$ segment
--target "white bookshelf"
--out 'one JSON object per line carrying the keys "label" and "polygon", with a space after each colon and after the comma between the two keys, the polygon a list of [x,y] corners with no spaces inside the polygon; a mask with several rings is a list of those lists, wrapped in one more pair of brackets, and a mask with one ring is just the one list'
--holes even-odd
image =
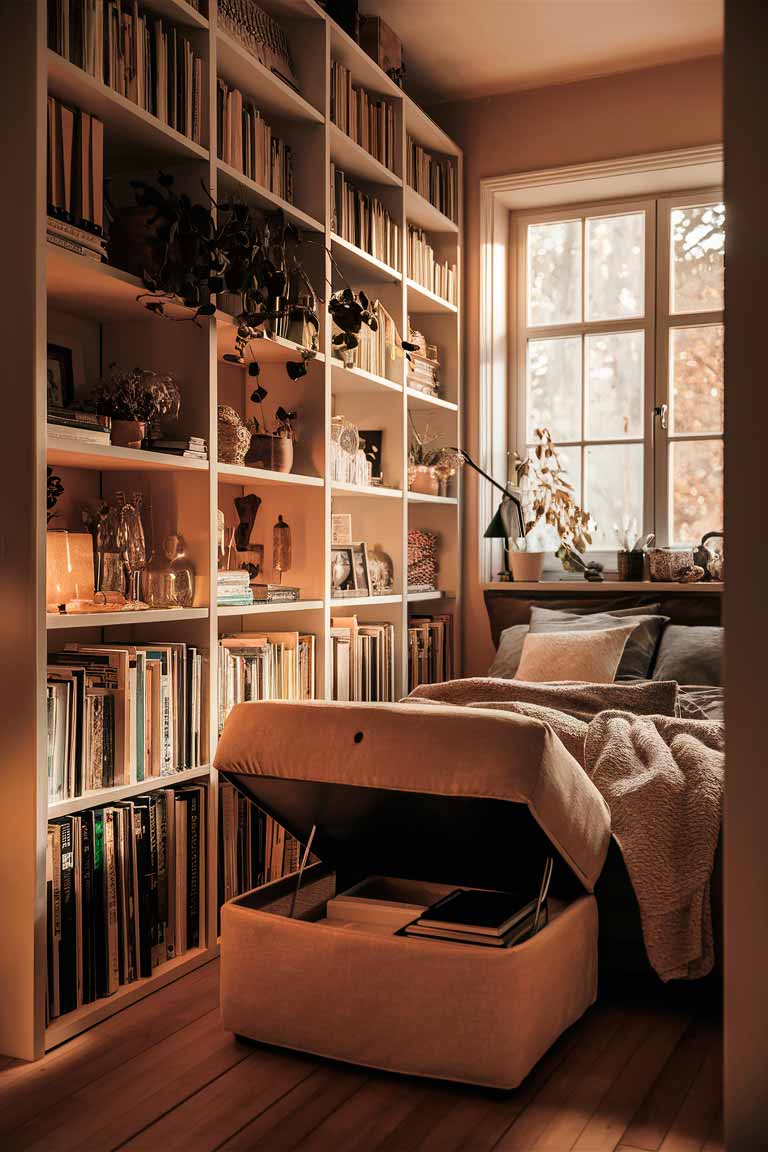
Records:
{"label": "white bookshelf", "polygon": [[[0,946],[0,1054],[30,1060],[216,955],[218,775],[208,766],[47,804],[45,691],[47,652],[74,640],[184,641],[207,650],[207,736],[201,758],[212,765],[216,740],[217,642],[221,634],[258,628],[299,629],[316,634],[316,696],[329,699],[331,685],[329,633],[332,619],[355,612],[362,622],[384,620],[396,628],[396,694],[407,692],[407,625],[409,608],[457,612],[460,604],[460,493],[430,499],[407,492],[408,413],[441,433],[445,445],[461,444],[461,310],[408,278],[406,237],[409,221],[431,232],[438,255],[456,259],[461,300],[462,227],[461,216],[462,156],[459,149],[312,0],[271,0],[265,5],[287,30],[301,91],[293,91],[218,27],[214,0],[200,13],[184,0],[143,0],[143,7],[181,24],[204,59],[203,144],[194,143],[47,49],[45,0],[2,9],[3,32],[15,49],[0,75],[4,107],[13,110],[0,127],[5,155],[13,158],[13,179],[3,181],[7,265],[15,270],[0,317],[7,383],[0,456],[4,498],[0,505],[4,623],[0,645],[0,718],[6,737],[0,794],[0,900],[5,912]],[[322,277],[336,279],[321,240],[354,288],[382,300],[406,340],[408,317],[441,351],[443,396],[434,400],[406,388],[405,360],[399,360],[394,380],[345,366],[331,354],[332,325],[323,305],[319,349],[302,381],[290,382],[283,365],[297,356],[297,345],[276,337],[253,344],[271,402],[300,409],[300,434],[292,473],[276,473],[217,461],[216,404],[229,403],[251,416],[247,370],[222,360],[234,348],[235,321],[221,313],[196,325],[165,322],[139,306],[142,281],[124,270],[88,261],[45,242],[46,97],[49,93],[104,120],[106,176],[152,178],[160,167],[173,172],[202,201],[201,181],[215,197],[236,194],[258,208],[277,209],[315,240],[310,276],[320,294],[328,295]],[[46,1024],[45,855],[47,819],[191,780],[208,782],[206,943],[111,996]],[[86,501],[140,489],[160,517],[152,535],[181,531],[197,576],[194,605],[187,609],[56,615],[45,611],[45,464],[52,464],[64,481],[60,527],[78,528],[75,510]],[[80,350],[90,380],[114,361],[172,372],[182,384],[182,432],[206,437],[209,461],[70,441],[46,427],[46,342],[68,343]],[[300,601],[228,607],[216,605],[216,512],[247,491],[262,497],[254,534],[271,556],[272,526],[280,513],[293,529],[293,567],[284,582],[301,586]],[[295,204],[288,204],[216,157],[216,75],[246,92],[295,152]],[[331,233],[330,161],[368,191],[381,192],[403,236],[399,271]],[[330,122],[330,63],[335,57],[352,70],[354,81],[395,104],[396,171],[384,167]],[[395,578],[391,595],[334,599],[330,581],[330,526],[334,511],[352,515],[353,538],[384,549],[393,559]],[[328,442],[332,415],[345,415],[361,429],[382,429],[385,487],[358,488],[330,481]],[[407,133],[456,162],[460,212],[455,225],[406,185],[402,176]],[[441,538],[440,587],[431,593],[407,593],[407,536],[409,525],[437,532]],[[454,667],[460,667],[457,625]]]}

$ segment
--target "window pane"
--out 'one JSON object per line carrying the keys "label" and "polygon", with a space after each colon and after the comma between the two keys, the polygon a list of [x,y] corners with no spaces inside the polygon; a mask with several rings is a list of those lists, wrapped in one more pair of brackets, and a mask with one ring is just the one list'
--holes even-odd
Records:
{"label": "window pane", "polygon": [[528,314],[530,326],[565,323],[581,321],[581,220],[556,222],[528,227]]}
{"label": "window pane", "polygon": [[723,204],[674,209],[671,215],[672,272],[672,295],[671,312],[678,313],[719,310],[723,308],[724,280],[725,209]]}
{"label": "window pane", "polygon": [[626,215],[587,219],[587,319],[592,321],[638,317],[644,315],[644,269],[645,213],[634,213]]}
{"label": "window pane", "polygon": [[607,333],[586,337],[587,386],[586,409],[587,439],[637,438],[643,435],[644,364],[644,332]]}
{"label": "window pane", "polygon": [[616,526],[621,526],[624,515],[636,521],[638,536],[643,531],[643,449],[641,444],[588,446],[585,451],[585,510],[590,513],[595,523],[592,549],[616,550],[617,545]]}
{"label": "window pane", "polygon": [[672,543],[697,543],[706,532],[723,528],[723,445],[721,440],[705,441],[673,442],[670,446],[670,470],[672,537]]}
{"label": "window pane", "polygon": [[529,340],[528,345],[527,398],[527,428],[526,439],[533,443],[536,439],[536,429],[545,427],[549,429],[555,442],[579,440],[581,435],[581,337],[569,337],[541,340]]}
{"label": "window pane", "polygon": [[671,412],[670,429],[673,434],[712,432],[717,434],[723,430],[724,379],[723,340],[723,325],[702,325],[696,327],[674,328],[670,330],[670,380]]}

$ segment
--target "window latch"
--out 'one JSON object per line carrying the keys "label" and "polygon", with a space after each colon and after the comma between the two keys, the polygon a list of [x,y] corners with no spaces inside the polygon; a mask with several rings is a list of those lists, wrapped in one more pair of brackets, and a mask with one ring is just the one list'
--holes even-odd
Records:
{"label": "window latch", "polygon": [[653,412],[659,421],[659,425],[662,430],[666,430],[668,426],[668,404],[663,403],[654,407]]}

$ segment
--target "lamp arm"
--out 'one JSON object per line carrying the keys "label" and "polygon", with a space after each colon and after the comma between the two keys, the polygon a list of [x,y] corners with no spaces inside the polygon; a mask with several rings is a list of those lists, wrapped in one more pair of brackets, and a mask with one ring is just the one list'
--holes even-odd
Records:
{"label": "lamp arm", "polygon": [[457,453],[464,461],[468,465],[491,484],[509,498],[516,500],[516,498],[510,494],[505,486],[503,486],[477,465],[465,450],[458,448],[449,448],[449,450]]}

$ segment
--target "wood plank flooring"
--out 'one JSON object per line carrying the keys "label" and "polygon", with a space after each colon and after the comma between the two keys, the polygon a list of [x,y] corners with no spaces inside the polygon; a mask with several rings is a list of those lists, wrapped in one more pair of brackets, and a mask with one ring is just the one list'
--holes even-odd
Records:
{"label": "wood plank flooring", "polygon": [[48,1054],[38,1064],[0,1063],[0,1148],[14,1152],[130,1152],[445,1152],[722,1152],[721,1025],[717,1015],[688,996],[682,1005],[668,994],[628,1000],[605,998],[559,1040],[515,1092],[503,1093],[377,1073],[239,1041],[221,1028],[218,1011],[218,962],[199,969]]}

